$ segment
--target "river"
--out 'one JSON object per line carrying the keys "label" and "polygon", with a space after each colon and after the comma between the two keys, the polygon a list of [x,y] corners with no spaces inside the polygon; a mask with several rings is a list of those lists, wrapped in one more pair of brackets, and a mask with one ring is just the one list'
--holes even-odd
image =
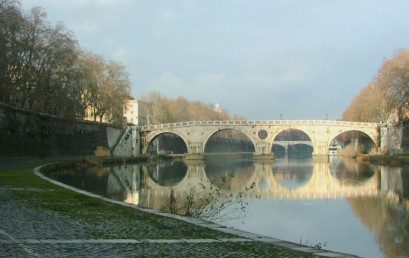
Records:
{"label": "river", "polygon": [[185,162],[178,160],[119,165],[86,169],[64,170],[51,173],[47,176],[67,184],[98,194],[144,207],[200,216],[235,228],[263,235],[312,246],[319,245],[325,249],[355,254],[364,257],[409,257],[409,166],[388,167],[359,163],[352,159],[331,158],[327,161],[314,161],[308,157],[295,159],[283,158],[270,162],[259,162],[238,158],[216,157],[210,160]]}

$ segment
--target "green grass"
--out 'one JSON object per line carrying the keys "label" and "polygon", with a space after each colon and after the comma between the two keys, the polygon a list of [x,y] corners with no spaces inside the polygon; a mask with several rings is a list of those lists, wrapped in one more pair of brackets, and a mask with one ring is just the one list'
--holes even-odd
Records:
{"label": "green grass", "polygon": [[[23,207],[33,210],[39,216],[52,214],[52,218],[47,218],[51,224],[54,219],[66,220],[70,226],[75,225],[77,232],[86,232],[86,237],[90,239],[213,239],[237,237],[233,235],[201,227],[177,220],[144,212],[80,194],[55,185],[35,175],[32,170],[39,162],[33,162],[14,169],[0,167],[0,187],[12,193],[12,198],[0,198],[2,202],[14,202],[23,203]],[[259,242],[250,242],[243,244],[232,245],[232,250],[242,251],[252,256],[262,250],[271,250],[271,254],[276,253],[286,253],[288,257],[312,257],[312,255],[293,251],[285,248]],[[37,218],[28,218],[34,220]]]}
{"label": "green grass", "polygon": [[52,211],[62,216],[67,217],[78,222],[90,230],[90,237],[101,238],[138,238],[171,239],[194,238],[209,238],[232,237],[231,235],[218,232],[200,227],[184,222],[144,212],[131,208],[122,206],[104,201],[100,199],[90,197],[71,191],[52,184],[36,176],[30,169],[14,170],[0,170],[0,187],[5,188],[11,188],[15,198],[21,201],[24,201],[34,208]]}

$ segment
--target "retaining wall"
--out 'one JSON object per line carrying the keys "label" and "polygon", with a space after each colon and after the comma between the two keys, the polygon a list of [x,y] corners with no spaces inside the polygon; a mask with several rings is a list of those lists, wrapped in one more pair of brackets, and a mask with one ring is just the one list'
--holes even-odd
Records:
{"label": "retaining wall", "polygon": [[[42,113],[37,113],[18,108],[13,107],[0,103],[0,157],[17,157],[34,156],[38,157],[55,156],[76,156],[93,155],[97,146],[108,147],[108,130],[112,135],[112,130],[112,125],[77,119],[59,117]],[[113,130],[120,130],[115,128]]]}
{"label": "retaining wall", "polygon": [[409,153],[409,118],[408,120],[404,120],[394,124],[386,124],[381,127],[381,148],[383,154],[396,154]]}

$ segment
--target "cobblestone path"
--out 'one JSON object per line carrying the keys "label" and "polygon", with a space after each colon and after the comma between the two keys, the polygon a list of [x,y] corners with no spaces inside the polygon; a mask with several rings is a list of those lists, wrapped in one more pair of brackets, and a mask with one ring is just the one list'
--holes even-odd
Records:
{"label": "cobblestone path", "polygon": [[[356,257],[312,248],[235,230],[196,219],[184,218],[174,219],[175,215],[169,214],[150,214],[143,211],[99,200],[78,194],[73,194],[69,191],[60,187],[49,184],[39,184],[37,180],[43,180],[37,178],[32,185],[25,183],[19,183],[23,174],[3,173],[0,168],[0,257]],[[77,209],[84,206],[88,208]]]}

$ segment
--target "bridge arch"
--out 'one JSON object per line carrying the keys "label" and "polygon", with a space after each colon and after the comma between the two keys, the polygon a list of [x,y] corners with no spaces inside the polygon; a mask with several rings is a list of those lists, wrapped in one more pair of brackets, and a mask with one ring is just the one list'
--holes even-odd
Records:
{"label": "bridge arch", "polygon": [[323,120],[252,120],[248,121],[242,120],[228,120],[226,121],[193,121],[164,124],[145,126],[141,128],[141,134],[142,140],[141,142],[142,152],[146,153],[146,145],[152,138],[161,133],[168,132],[179,135],[183,140],[188,149],[188,155],[203,155],[206,143],[213,134],[223,129],[235,129],[245,134],[250,140],[255,148],[255,155],[263,155],[271,153],[271,149],[273,141],[277,134],[286,129],[295,129],[300,130],[307,134],[311,140],[313,148],[313,156],[324,156],[328,155],[329,146],[333,138],[344,132],[354,130],[363,132],[369,136],[378,148],[379,127],[377,123],[372,123]]}
{"label": "bridge arch", "polygon": [[295,127],[293,128],[281,128],[274,133],[276,134],[272,136],[271,151],[276,155],[283,155],[283,153],[289,153],[297,146],[308,146],[308,151],[311,155],[314,151],[314,145],[311,136],[309,135],[309,131],[302,128]]}
{"label": "bridge arch", "polygon": [[309,130],[306,130],[306,128],[294,126],[294,127],[279,128],[281,129],[279,131],[278,129],[272,137],[273,141],[274,141],[281,135],[285,132],[288,131],[298,131],[304,134],[308,137],[308,140],[312,141],[312,137]]}
{"label": "bridge arch", "polygon": [[210,131],[206,138],[205,136],[204,142],[203,153],[204,153],[208,152],[206,151],[210,142],[211,138],[217,134],[217,133],[225,131],[232,131],[237,132],[241,134],[246,137],[246,141],[247,139],[252,145],[251,151],[248,152],[255,152],[255,147],[256,145],[254,141],[250,135],[248,135],[245,131],[238,129],[240,128],[226,127],[220,127],[222,128],[218,128],[215,130]]}
{"label": "bridge arch", "polygon": [[149,149],[155,140],[162,135],[173,135],[178,137],[183,143],[186,150],[185,153],[189,152],[188,151],[188,141],[187,141],[185,136],[184,135],[174,131],[169,130],[167,131],[159,131],[154,133],[150,135],[149,136],[146,140],[145,148],[144,153],[146,153],[150,150]]}
{"label": "bridge arch", "polygon": [[[335,132],[329,136],[329,139],[327,148],[329,149],[330,145],[338,138],[349,133],[353,134],[356,133],[361,134],[361,136],[365,136],[366,138],[371,140],[372,146],[373,148],[377,149],[377,140],[378,139],[374,138],[374,135],[363,130],[355,129],[350,129],[348,130],[341,130],[337,132]],[[352,138],[350,137],[348,137],[344,136],[344,137],[348,138]]]}

